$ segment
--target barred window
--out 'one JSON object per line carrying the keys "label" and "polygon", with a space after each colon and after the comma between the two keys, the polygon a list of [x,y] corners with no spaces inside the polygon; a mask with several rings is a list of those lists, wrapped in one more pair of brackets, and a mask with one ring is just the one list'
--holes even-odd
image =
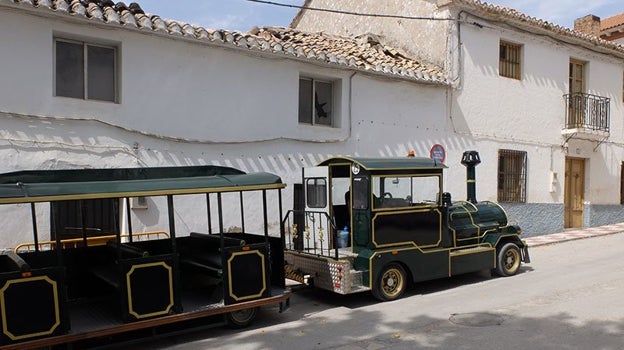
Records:
{"label": "barred window", "polygon": [[499,52],[499,75],[505,77],[516,79],[521,79],[521,45],[513,44],[508,42],[500,41]]}
{"label": "barred window", "polygon": [[526,203],[526,183],[527,161],[527,153],[523,151],[505,150],[499,150],[498,175],[498,202],[511,202]]}

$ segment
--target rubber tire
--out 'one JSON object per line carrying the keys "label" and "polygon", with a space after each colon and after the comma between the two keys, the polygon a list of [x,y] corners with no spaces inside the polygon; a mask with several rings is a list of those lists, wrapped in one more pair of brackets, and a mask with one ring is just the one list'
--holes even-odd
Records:
{"label": "rubber tire", "polygon": [[394,263],[390,263],[383,268],[378,274],[373,284],[372,293],[375,298],[381,301],[389,301],[398,299],[402,296],[406,289],[408,281],[405,270],[400,264]]}
{"label": "rubber tire", "polygon": [[497,260],[496,273],[500,276],[506,277],[515,275],[519,271],[521,263],[521,255],[520,248],[514,243],[505,243],[497,252]]}
{"label": "rubber tire", "polygon": [[250,325],[258,314],[258,306],[253,308],[244,309],[230,312],[225,315],[228,327],[235,329],[244,328]]}

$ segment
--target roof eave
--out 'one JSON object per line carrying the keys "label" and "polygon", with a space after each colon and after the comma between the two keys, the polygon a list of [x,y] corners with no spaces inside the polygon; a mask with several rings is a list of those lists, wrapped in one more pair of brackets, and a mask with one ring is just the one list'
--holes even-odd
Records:
{"label": "roof eave", "polygon": [[224,49],[267,57],[283,59],[284,58],[324,67],[338,69],[344,69],[382,77],[438,86],[450,86],[451,82],[447,76],[411,69],[404,69],[395,65],[383,65],[374,69],[355,65],[350,62],[349,57],[341,57],[334,62],[330,62],[330,55],[326,55],[324,60],[320,58],[312,59],[295,51],[285,50],[279,45],[272,45],[267,41],[249,34],[236,31],[220,30],[210,30],[200,26],[162,19],[176,30],[159,30],[152,28],[141,27],[134,21],[114,23],[88,17],[84,15],[78,15],[44,6],[38,6],[28,3],[16,3],[12,1],[0,0],[0,7],[7,7],[28,14],[32,14],[43,17],[60,19],[72,23],[99,27],[105,29],[116,27],[123,30],[127,30],[146,35],[151,35],[174,40],[181,40],[197,44],[201,44]]}
{"label": "roof eave", "polygon": [[464,11],[474,16],[487,20],[495,21],[499,22],[503,21],[507,25],[511,25],[523,30],[527,30],[533,33],[547,36],[565,43],[584,47],[591,50],[624,58],[624,48],[617,44],[589,35],[543,20],[539,19],[517,12],[518,16],[502,13],[502,7],[485,3],[478,0],[452,0],[446,5],[454,8],[459,11]]}

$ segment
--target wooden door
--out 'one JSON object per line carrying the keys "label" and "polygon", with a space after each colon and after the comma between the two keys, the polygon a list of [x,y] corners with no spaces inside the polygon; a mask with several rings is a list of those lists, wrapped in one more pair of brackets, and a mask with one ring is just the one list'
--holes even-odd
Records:
{"label": "wooden door", "polygon": [[581,93],[585,92],[585,84],[584,79],[585,71],[584,73],[585,64],[584,62],[575,60],[570,60],[569,69],[569,93],[572,94],[577,93]]}
{"label": "wooden door", "polygon": [[564,199],[564,228],[579,228],[583,227],[583,214],[584,192],[585,159],[575,158],[566,158],[565,182]]}
{"label": "wooden door", "polygon": [[585,91],[585,63],[577,60],[570,60],[569,67],[569,91],[570,95],[569,106],[569,117],[568,121],[569,127],[583,127],[585,124],[585,117],[586,103],[583,94]]}

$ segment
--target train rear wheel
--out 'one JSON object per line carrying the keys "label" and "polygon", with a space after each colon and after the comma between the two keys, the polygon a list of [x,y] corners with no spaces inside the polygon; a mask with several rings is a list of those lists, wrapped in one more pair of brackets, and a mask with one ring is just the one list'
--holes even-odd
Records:
{"label": "train rear wheel", "polygon": [[403,294],[406,288],[407,283],[405,270],[400,264],[392,263],[385,266],[380,272],[374,282],[372,290],[373,296],[379,300],[386,301],[394,300],[400,298]]}
{"label": "train rear wheel", "polygon": [[248,326],[252,323],[256,316],[258,312],[258,307],[253,308],[243,309],[227,313],[226,316],[226,320],[229,327],[234,328],[243,328]]}

